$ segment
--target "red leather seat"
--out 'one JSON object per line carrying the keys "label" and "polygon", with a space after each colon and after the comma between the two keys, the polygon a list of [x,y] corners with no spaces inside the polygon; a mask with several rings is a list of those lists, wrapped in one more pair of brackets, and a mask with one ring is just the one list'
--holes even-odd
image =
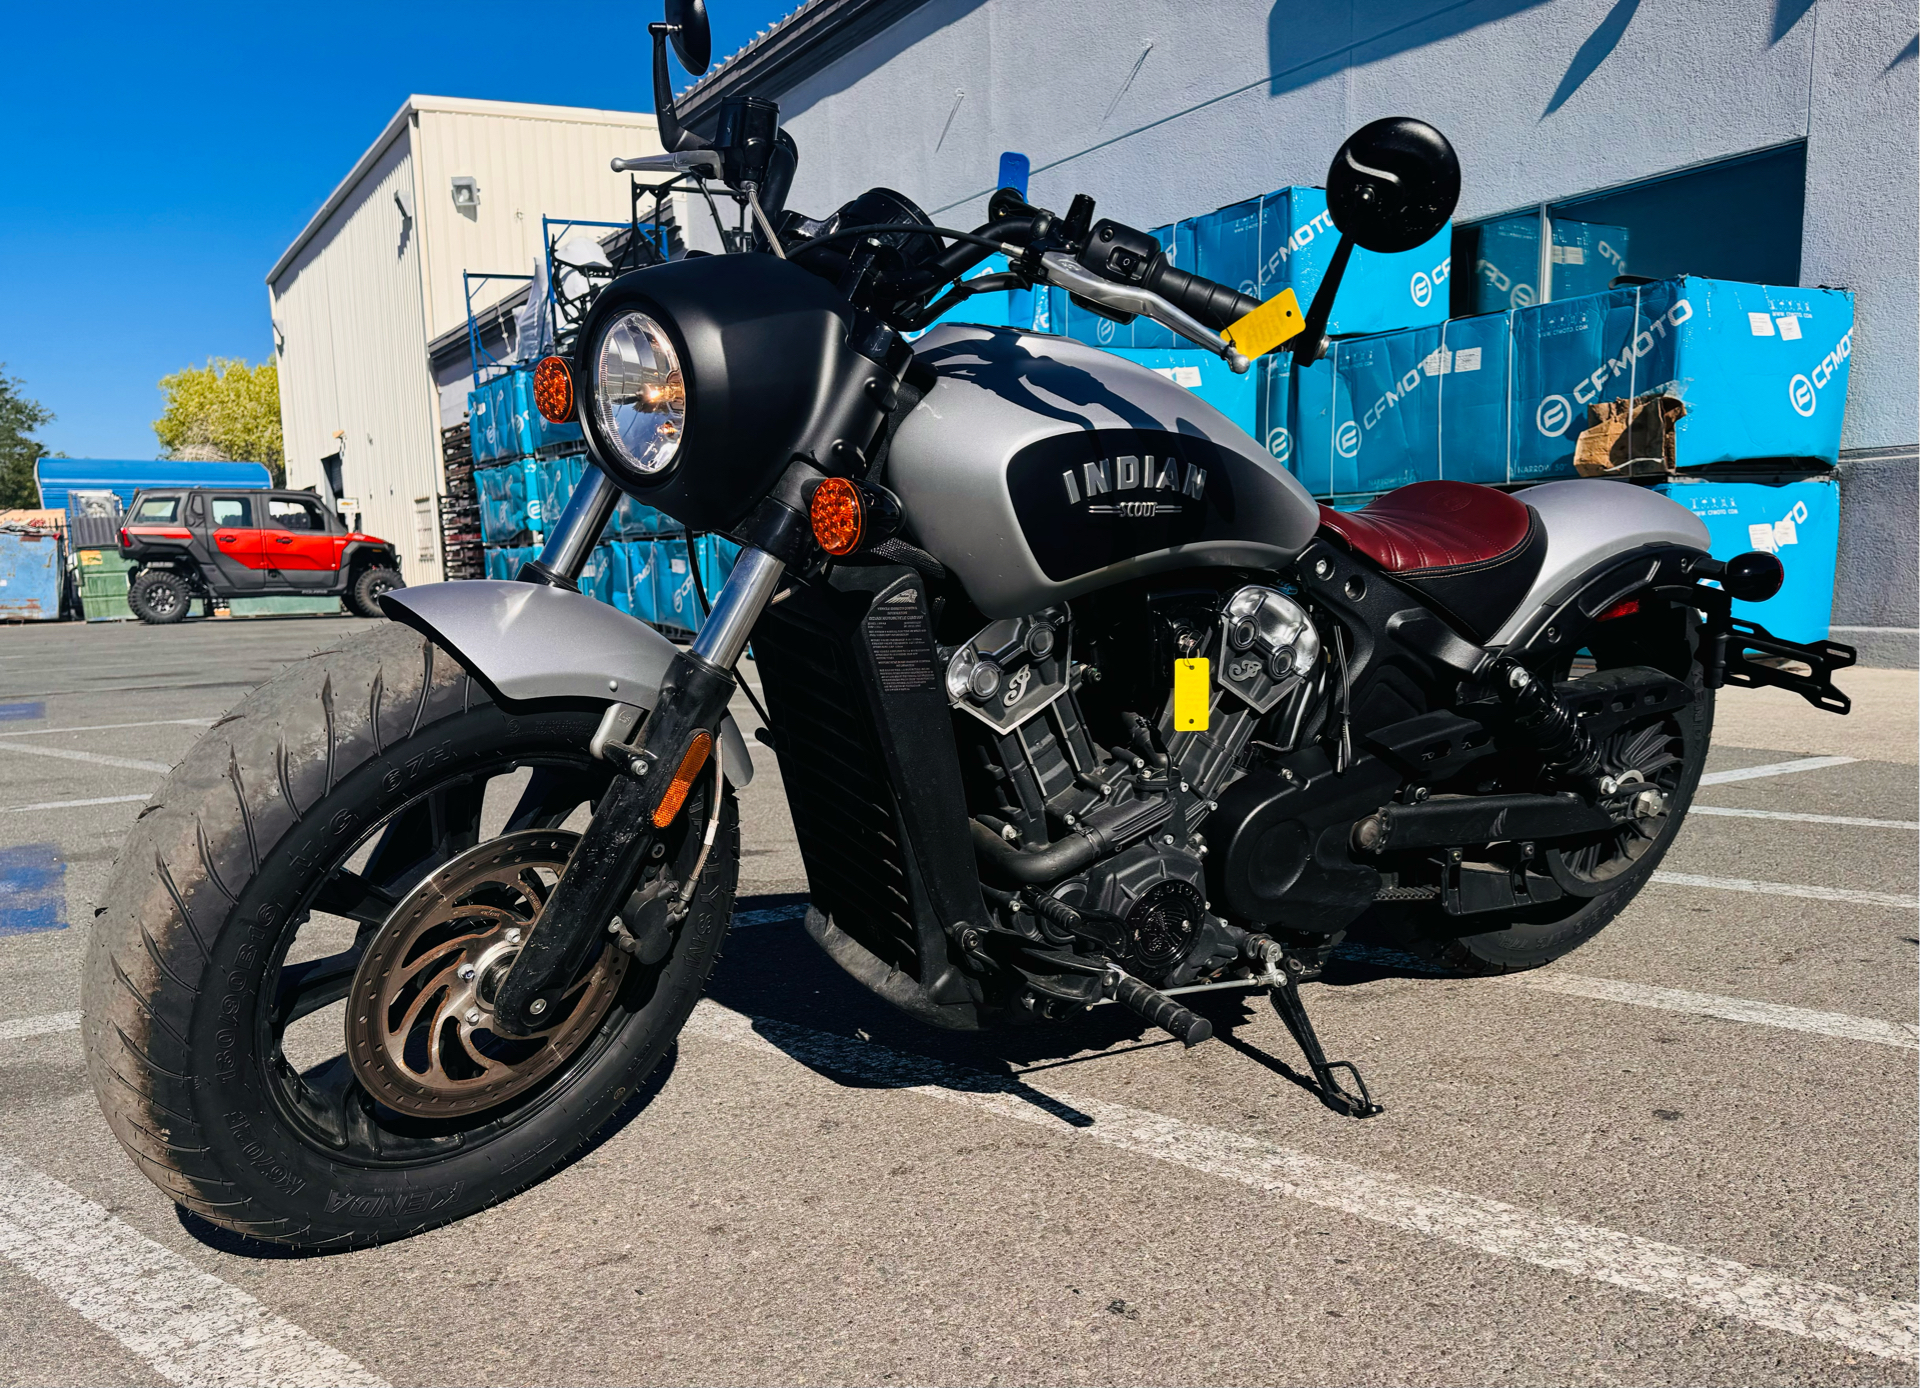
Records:
{"label": "red leather seat", "polygon": [[1482,564],[1506,554],[1528,539],[1532,510],[1514,496],[1480,485],[1443,480],[1414,483],[1378,497],[1359,512],[1340,512],[1321,506],[1321,524],[1390,573],[1414,573]]}
{"label": "red leather seat", "polygon": [[1357,513],[1320,508],[1321,527],[1407,585],[1475,640],[1485,641],[1517,607],[1537,577],[1545,557],[1546,535],[1536,513],[1518,497],[1481,485],[1442,480],[1414,483],[1378,497]]}

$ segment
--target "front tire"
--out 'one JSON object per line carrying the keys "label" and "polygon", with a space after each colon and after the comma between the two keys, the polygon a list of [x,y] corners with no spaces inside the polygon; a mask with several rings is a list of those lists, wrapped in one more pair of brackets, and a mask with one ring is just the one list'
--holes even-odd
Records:
{"label": "front tire", "polygon": [[[621,961],[593,1002],[598,1017],[501,1097],[452,1104],[434,1116],[415,1103],[391,1107],[362,1083],[347,1053],[350,993],[362,957],[439,876],[466,872],[493,842],[555,861],[612,773],[585,751],[599,716],[593,706],[556,703],[504,710],[444,651],[395,625],[298,664],[250,696],[192,751],[141,817],[123,850],[88,948],[83,995],[85,1042],[93,1088],[119,1141],[163,1192],[194,1213],[241,1234],[305,1249],[374,1244],[465,1216],[545,1177],[602,1129],[655,1068],[691,1012],[719,955],[738,873],[737,807],[724,795],[718,836],[687,915],[656,949]],[[705,780],[666,839],[662,866],[684,880],[698,849],[714,790]],[[496,894],[480,908],[498,914],[520,908]]]}
{"label": "front tire", "polygon": [[170,571],[159,569],[142,572],[129,587],[128,606],[142,623],[155,625],[175,624],[185,619],[191,606],[192,596],[186,581]]}

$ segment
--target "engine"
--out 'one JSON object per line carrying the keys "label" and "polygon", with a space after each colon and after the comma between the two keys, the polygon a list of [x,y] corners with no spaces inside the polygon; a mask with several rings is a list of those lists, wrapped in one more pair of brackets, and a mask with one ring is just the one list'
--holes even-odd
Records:
{"label": "engine", "polygon": [[[1205,822],[1224,788],[1264,758],[1288,752],[1316,732],[1324,711],[1328,667],[1320,633],[1304,606],[1280,587],[1249,585],[1226,591],[1198,588],[1132,594],[1103,608],[1096,598],[990,624],[943,654],[982,872],[1001,927],[1044,950],[1103,954],[1157,987],[1171,987],[1212,977],[1240,960],[1245,933],[1212,914],[1207,898]],[[1177,730],[1172,695],[1174,661],[1207,659],[1209,712],[1204,729]]]}

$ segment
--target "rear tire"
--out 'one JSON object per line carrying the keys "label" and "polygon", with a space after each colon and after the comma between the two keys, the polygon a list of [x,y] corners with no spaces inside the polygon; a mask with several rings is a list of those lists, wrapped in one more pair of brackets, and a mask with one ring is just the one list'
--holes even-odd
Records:
{"label": "rear tire", "polygon": [[1632,901],[1658,867],[1683,822],[1703,772],[1712,729],[1715,691],[1705,688],[1699,665],[1689,662],[1686,678],[1695,695],[1693,704],[1672,714],[1680,733],[1678,779],[1669,793],[1667,810],[1658,833],[1592,897],[1567,897],[1543,907],[1492,918],[1505,922],[1503,928],[1466,935],[1450,935],[1445,932],[1463,923],[1457,918],[1441,918],[1421,937],[1421,952],[1442,969],[1465,976],[1491,976],[1537,968],[1561,958],[1594,937]]}
{"label": "rear tire", "polygon": [[[599,711],[569,702],[501,709],[449,655],[396,624],[299,663],[248,697],[190,752],[140,818],[122,851],[87,949],[83,1031],[93,1088],[117,1138],[149,1178],[182,1207],[243,1235],[305,1249],[382,1243],[465,1216],[547,1176],[593,1138],[645,1081],[687,1020],[719,956],[739,868],[737,806],[725,795],[717,837],[687,919],[657,930],[659,947],[626,960],[598,1021],[577,1028],[558,1064],[547,1064],[512,1093],[453,1116],[411,1117],[375,1099],[346,1055],[349,994],[361,956],[405,915],[393,905],[450,860],[522,830],[553,830],[599,793],[613,773],[586,753]],[[712,805],[712,781],[703,779],[665,843],[664,865],[685,880]],[[530,768],[524,790],[486,804],[486,785]],[[427,1037],[448,1035],[430,1016]]]}
{"label": "rear tire", "polygon": [[166,570],[148,570],[138,575],[130,587],[127,600],[129,607],[141,622],[154,625],[174,624],[184,620],[190,610],[192,598],[188,585],[178,575]]}
{"label": "rear tire", "polygon": [[406,582],[395,569],[376,566],[364,569],[356,576],[348,589],[347,602],[351,611],[364,618],[379,618],[384,615],[378,600],[384,593],[404,588]]}

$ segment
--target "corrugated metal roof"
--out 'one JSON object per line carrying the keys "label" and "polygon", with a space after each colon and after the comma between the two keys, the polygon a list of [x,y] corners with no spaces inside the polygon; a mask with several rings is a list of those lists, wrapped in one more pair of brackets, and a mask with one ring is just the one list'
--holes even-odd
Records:
{"label": "corrugated metal roof", "polygon": [[684,124],[704,126],[717,116],[719,100],[729,95],[751,95],[775,98],[922,6],[927,0],[808,0],[695,82],[675,103]]}
{"label": "corrugated metal roof", "polygon": [[138,489],[164,486],[263,489],[272,486],[271,474],[265,465],[255,462],[157,460],[115,460],[44,458],[37,460],[35,471],[43,508],[64,509],[69,491],[115,491],[126,504]]}

